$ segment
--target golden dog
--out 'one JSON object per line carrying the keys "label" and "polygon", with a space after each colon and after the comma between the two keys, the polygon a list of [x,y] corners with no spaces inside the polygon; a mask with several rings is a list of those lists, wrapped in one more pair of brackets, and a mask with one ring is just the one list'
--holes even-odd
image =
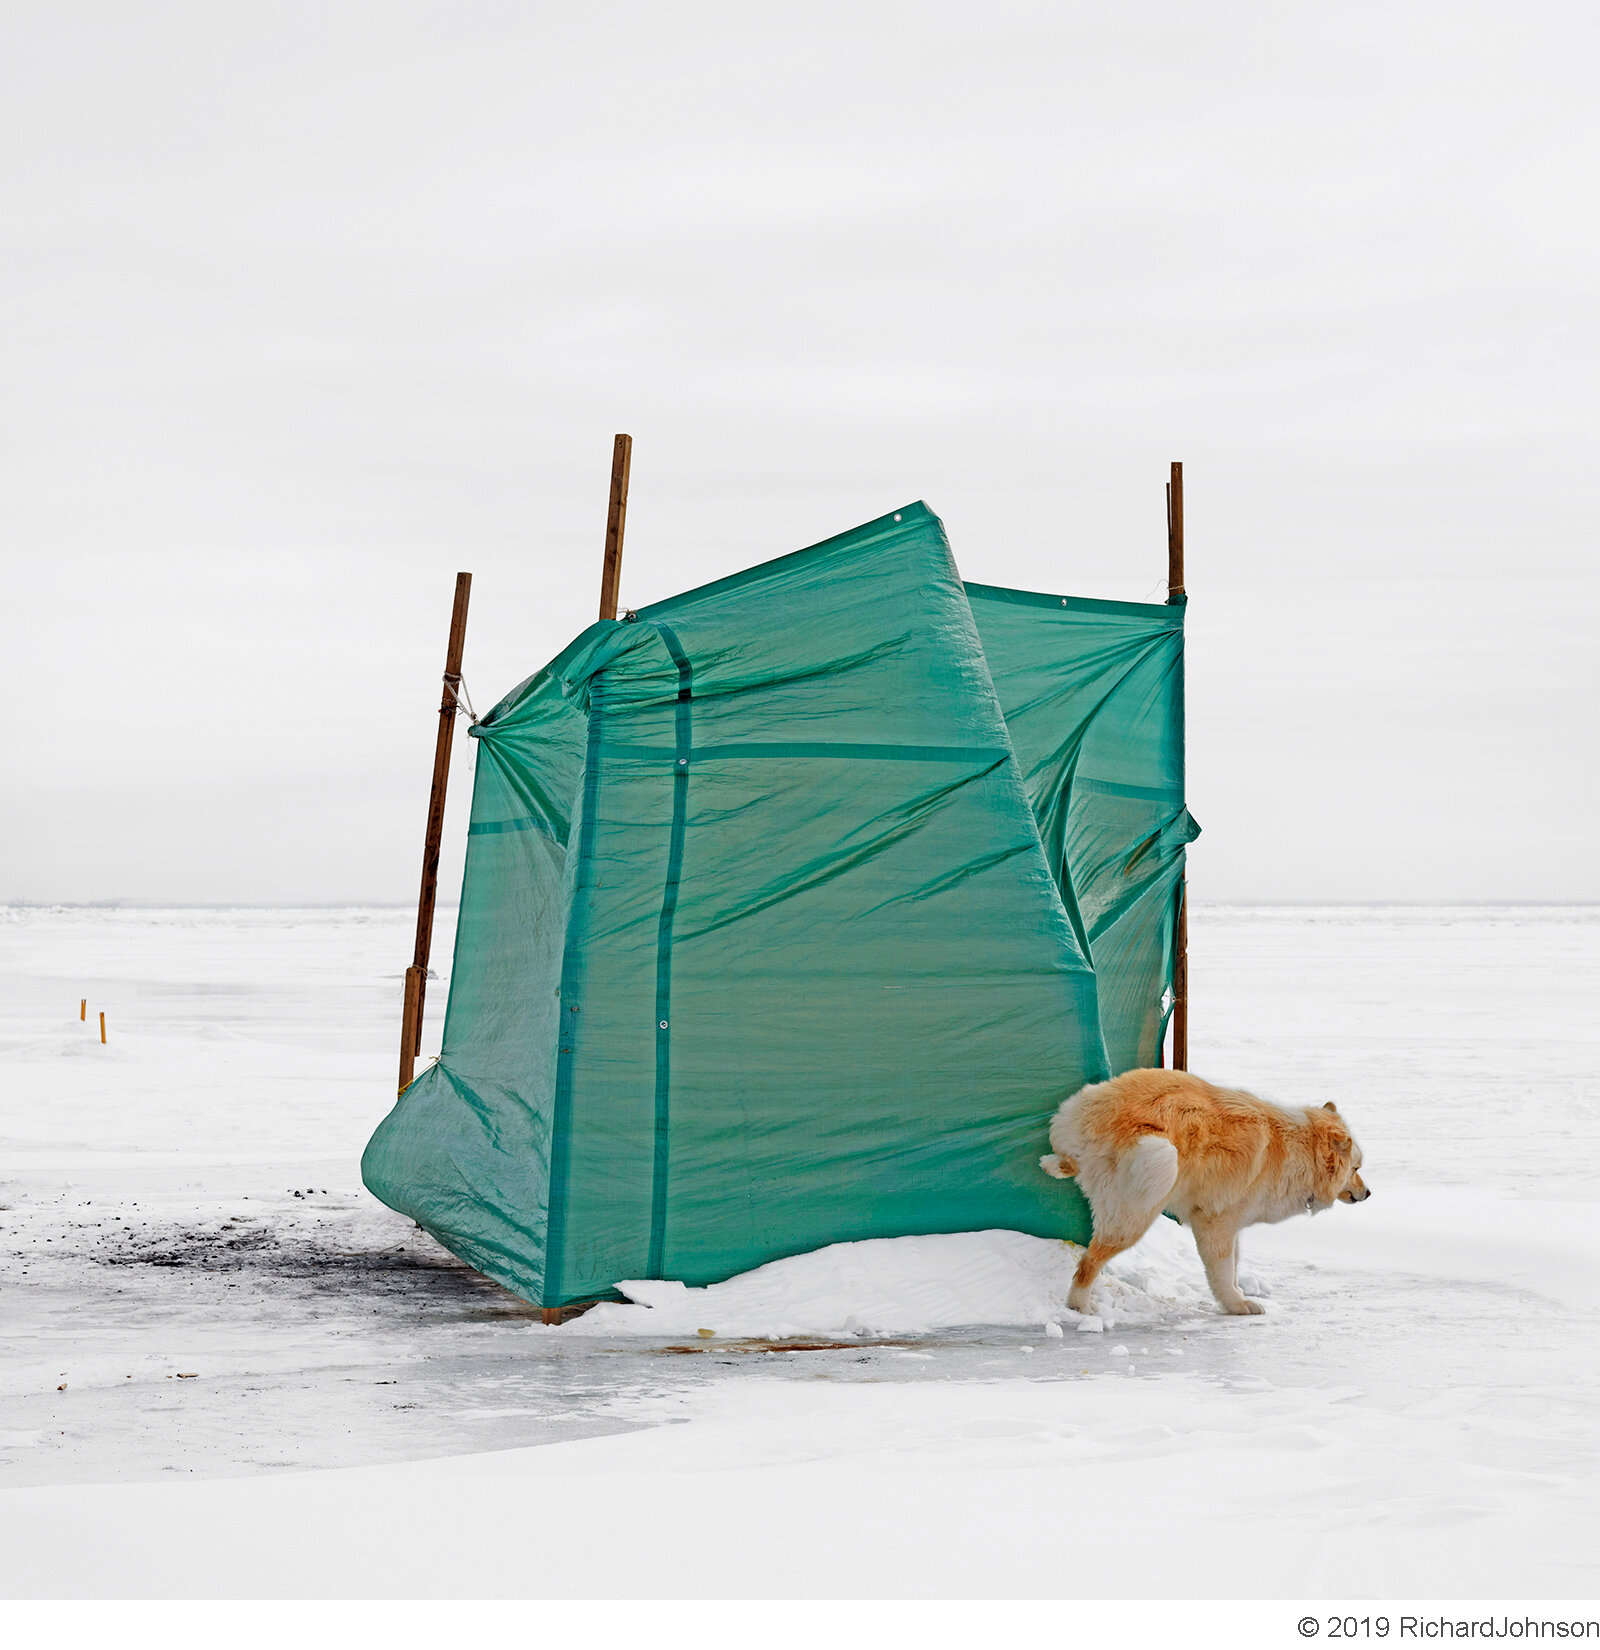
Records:
{"label": "golden dog", "polygon": [[1242,1295],[1237,1285],[1238,1233],[1246,1226],[1324,1210],[1337,1201],[1357,1203],[1371,1196],[1360,1175],[1362,1154],[1332,1102],[1320,1109],[1280,1107],[1242,1091],[1219,1088],[1185,1071],[1138,1069],[1084,1088],[1061,1105],[1049,1128],[1051,1152],[1039,1160],[1046,1174],[1075,1179],[1092,1206],[1093,1237],[1077,1268],[1068,1300],[1073,1311],[1091,1313],[1090,1288],[1107,1260],[1135,1244],[1164,1211],[1192,1229],[1213,1295],[1227,1314],[1260,1314],[1261,1304]]}

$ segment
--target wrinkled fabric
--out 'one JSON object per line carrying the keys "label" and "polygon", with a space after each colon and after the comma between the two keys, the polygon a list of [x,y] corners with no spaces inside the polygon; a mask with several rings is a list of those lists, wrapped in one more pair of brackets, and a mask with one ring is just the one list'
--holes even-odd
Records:
{"label": "wrinkled fabric", "polygon": [[1186,845],[1200,834],[1184,802],[1183,604],[1161,606],[1049,596],[969,583],[966,589],[1052,873],[1097,978],[1100,1022],[1113,1071],[1157,1065],[1170,1011],[1177,890],[1183,875]]}
{"label": "wrinkled fabric", "polygon": [[[1037,1169],[1050,1112],[1081,1084],[1107,1076],[1162,1016],[1172,928],[1160,909],[1188,840],[1181,796],[1181,612],[1143,607],[1102,635],[1087,603],[1067,631],[1040,598],[961,585],[939,520],[919,504],[808,549],[589,630],[476,724],[477,772],[443,1050],[379,1126],[362,1161],[367,1186],[490,1277],[545,1307],[608,1295],[620,1278],[668,1277],[708,1284],[781,1256],[851,1239],[997,1228],[1085,1240],[1088,1212],[1076,1190]],[[1115,1056],[1102,1029],[1108,980]]]}

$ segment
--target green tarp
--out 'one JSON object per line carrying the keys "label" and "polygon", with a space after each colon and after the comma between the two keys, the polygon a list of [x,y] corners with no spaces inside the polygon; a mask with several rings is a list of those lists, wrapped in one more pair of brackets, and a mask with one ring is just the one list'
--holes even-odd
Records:
{"label": "green tarp", "polygon": [[848,1239],[994,1228],[1084,1239],[1089,1217],[1077,1191],[1037,1170],[1049,1113],[1081,1084],[1157,1058],[1170,980],[1175,887],[1193,830],[1182,796],[1182,608],[1072,600],[961,584],[940,522],[920,503],[840,537],[590,630],[471,728],[480,747],[443,1050],[378,1128],[362,1161],[367,1186],[480,1270],[541,1306],[596,1298],[631,1277],[712,1282],[780,1256]]}
{"label": "green tarp", "polygon": [[1082,600],[968,584],[966,590],[1053,876],[1082,950],[1094,959],[1101,1029],[1113,1072],[1157,1064],[1169,1006],[1176,889],[1183,872],[1185,847],[1199,832],[1184,804],[1183,679],[1183,607]]}

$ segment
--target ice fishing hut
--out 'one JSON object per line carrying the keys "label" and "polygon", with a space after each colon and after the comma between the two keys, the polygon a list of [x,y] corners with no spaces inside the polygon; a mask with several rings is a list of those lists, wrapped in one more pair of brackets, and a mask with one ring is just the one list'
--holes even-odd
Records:
{"label": "ice fishing hut", "polygon": [[[478,757],[442,1055],[403,1091],[362,1158],[366,1185],[476,1268],[547,1311],[608,1295],[622,1279],[671,1277],[697,1285],[840,1240],[996,1228],[1085,1240],[1087,1206],[1037,1167],[1049,1113],[1082,1083],[1159,1060],[1181,979],[1184,849],[1197,833],[1184,799],[1181,471],[1174,465],[1172,597],[1163,605],[1087,600],[962,583],[939,519],[920,502],[806,549],[591,628],[471,726]],[[418,1045],[409,971],[403,1083]]]}

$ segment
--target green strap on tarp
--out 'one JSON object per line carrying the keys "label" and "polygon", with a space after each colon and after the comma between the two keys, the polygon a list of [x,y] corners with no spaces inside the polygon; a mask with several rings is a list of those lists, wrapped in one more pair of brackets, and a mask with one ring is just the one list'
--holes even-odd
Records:
{"label": "green strap on tarp", "polygon": [[671,833],[657,938],[654,1121],[654,1139],[648,1277],[656,1280],[663,1276],[669,1164],[670,1116],[672,943],[684,852],[692,739],[692,666],[673,629],[658,620],[655,624],[678,670]]}
{"label": "green strap on tarp", "polygon": [[564,1259],[572,1116],[574,1059],[580,1031],[588,908],[592,894],[594,848],[600,783],[600,754],[603,719],[602,694],[596,690],[590,702],[572,913],[563,953],[559,995],[558,1049],[550,1148],[545,1276],[552,1298],[558,1299]]}
{"label": "green strap on tarp", "polygon": [[[750,742],[699,747],[690,753],[693,763],[722,759],[818,759],[924,761],[947,763],[991,762],[1011,754],[1002,747],[952,747],[925,745],[886,745],[840,742],[812,741],[808,742]],[[675,758],[680,754],[677,748],[619,743],[607,743],[606,755],[645,760]]]}

